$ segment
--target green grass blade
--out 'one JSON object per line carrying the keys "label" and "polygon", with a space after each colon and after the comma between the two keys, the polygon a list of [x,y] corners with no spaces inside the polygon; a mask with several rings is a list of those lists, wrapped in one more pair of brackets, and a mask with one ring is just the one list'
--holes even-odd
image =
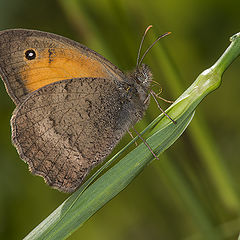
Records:
{"label": "green grass blade", "polygon": [[[63,239],[68,236],[80,226],[105,204],[109,201],[127,186],[142,170],[146,166],[153,160],[153,156],[142,142],[138,147],[128,154],[104,174],[89,186],[90,180],[85,184],[65,201],[48,217],[28,235],[25,239]],[[175,142],[189,124],[194,114],[195,109],[205,96],[217,88],[221,83],[221,78],[223,73],[230,64],[240,53],[240,34],[236,34],[232,39],[232,43],[219,60],[210,68],[204,71],[196,80],[176,101],[166,112],[178,123],[176,125],[162,114],[147,127],[152,130],[148,133],[149,138],[146,140],[155,153],[160,154]],[[109,161],[105,164],[109,165]]]}
{"label": "green grass blade", "polygon": [[[131,152],[95,182],[84,191],[79,190],[69,198],[43,222],[39,225],[40,226],[27,236],[26,239],[60,239],[64,236],[68,235],[88,219],[100,208],[128,185],[137,174],[153,159],[152,155],[143,143],[140,146]],[[179,120],[179,124],[176,126],[172,123],[156,132],[149,139],[149,143],[156,153],[160,153],[170,146],[181,134],[192,119],[193,113],[189,114],[184,114]]]}

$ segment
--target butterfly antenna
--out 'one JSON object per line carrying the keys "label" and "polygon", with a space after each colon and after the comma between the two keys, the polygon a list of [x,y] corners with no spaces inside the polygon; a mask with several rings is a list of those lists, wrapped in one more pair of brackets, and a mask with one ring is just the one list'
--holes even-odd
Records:
{"label": "butterfly antenna", "polygon": [[139,61],[137,66],[141,65],[141,64],[143,60],[146,55],[157,42],[162,38],[170,34],[171,34],[171,32],[168,32],[164,33],[165,34],[159,36],[147,49],[143,55],[140,61]]}
{"label": "butterfly antenna", "polygon": [[142,47],[143,43],[144,40],[147,33],[152,27],[152,25],[149,25],[146,29],[142,37],[138,52],[137,58],[137,62],[136,67],[140,66],[139,65],[139,60]]}

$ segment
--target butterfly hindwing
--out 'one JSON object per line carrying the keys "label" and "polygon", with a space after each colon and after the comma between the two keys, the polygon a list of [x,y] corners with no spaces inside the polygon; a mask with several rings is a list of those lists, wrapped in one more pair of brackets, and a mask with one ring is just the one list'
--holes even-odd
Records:
{"label": "butterfly hindwing", "polygon": [[16,109],[11,120],[12,130],[12,139],[22,159],[28,163],[31,171],[35,174],[43,177],[48,184],[62,191],[71,192],[75,190],[81,183],[86,175],[96,164],[100,162],[106,157],[121,138],[131,123],[125,119],[129,113],[124,110],[122,98],[123,93],[116,86],[113,81],[97,78],[82,78],[76,79],[65,80],[48,85],[34,92],[20,105]]}

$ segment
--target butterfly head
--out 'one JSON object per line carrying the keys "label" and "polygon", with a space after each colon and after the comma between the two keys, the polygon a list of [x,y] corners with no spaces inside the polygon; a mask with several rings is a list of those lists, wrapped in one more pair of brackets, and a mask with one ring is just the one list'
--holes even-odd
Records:
{"label": "butterfly head", "polygon": [[141,66],[137,67],[135,71],[131,74],[131,76],[134,80],[136,84],[137,85],[141,86],[142,89],[146,92],[148,92],[149,87],[151,82],[153,78],[152,73],[148,65],[147,65],[143,63],[142,62]]}
{"label": "butterfly head", "polygon": [[146,64],[142,63],[141,66],[137,67],[136,70],[129,74],[129,78],[130,82],[134,85],[134,89],[136,89],[136,91],[141,103],[144,105],[149,102],[147,101],[149,94],[150,85],[152,81],[153,77],[152,78],[152,73],[150,69]]}

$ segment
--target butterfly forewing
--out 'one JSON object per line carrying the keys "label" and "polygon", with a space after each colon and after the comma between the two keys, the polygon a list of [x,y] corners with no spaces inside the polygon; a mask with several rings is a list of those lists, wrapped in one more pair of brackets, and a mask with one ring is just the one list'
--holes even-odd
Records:
{"label": "butterfly forewing", "polygon": [[26,98],[28,94],[48,84],[65,79],[79,78],[84,77],[94,77],[110,79],[117,78],[121,81],[122,72],[115,66],[99,54],[88,48],[72,40],[50,33],[32,30],[25,30],[18,29],[14,30],[8,30],[0,32],[0,74],[2,77],[10,96],[16,104],[20,103]]}

